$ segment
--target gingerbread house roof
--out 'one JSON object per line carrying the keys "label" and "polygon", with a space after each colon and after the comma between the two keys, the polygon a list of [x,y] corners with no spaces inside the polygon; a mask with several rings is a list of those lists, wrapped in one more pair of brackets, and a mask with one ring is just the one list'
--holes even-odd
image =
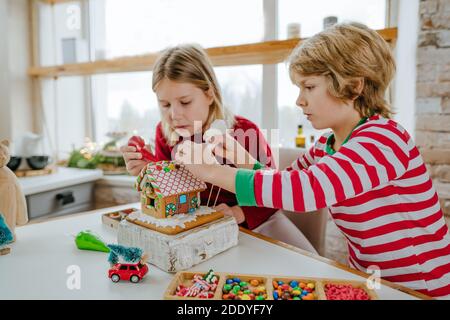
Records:
{"label": "gingerbread house roof", "polygon": [[139,191],[145,191],[149,195],[154,195],[159,198],[185,193],[200,191],[206,190],[206,184],[195,177],[181,164],[176,164],[172,161],[161,161],[159,162],[150,163],[145,167],[143,168],[137,179],[135,187]]}

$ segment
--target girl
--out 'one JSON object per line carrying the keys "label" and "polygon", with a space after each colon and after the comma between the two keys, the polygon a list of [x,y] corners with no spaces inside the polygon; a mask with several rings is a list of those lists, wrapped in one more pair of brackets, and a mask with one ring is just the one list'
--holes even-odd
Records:
{"label": "girl", "polygon": [[[155,151],[152,161],[171,160],[174,147],[184,140],[193,140],[202,142],[202,138],[204,133],[216,119],[223,119],[231,132],[233,142],[246,152],[250,151],[252,162],[237,162],[233,154],[217,151],[217,155],[225,163],[242,168],[253,168],[257,159],[263,166],[274,167],[271,151],[264,137],[256,125],[250,121],[240,116],[233,116],[223,107],[222,98],[218,83],[211,64],[203,49],[195,45],[182,45],[168,49],[162,53],[156,62],[153,69],[152,89],[156,93],[161,113],[161,121],[156,128]],[[238,223],[250,229],[261,228],[263,223],[270,218],[294,235],[288,238],[288,242],[314,252],[313,248],[303,235],[286,216],[278,214],[272,217],[277,210],[271,208],[243,207],[238,206],[235,195],[225,190],[207,184],[209,189],[201,193],[201,205],[218,203],[217,210],[235,217]],[[134,147],[125,146],[121,148],[129,173],[137,176],[146,163]]]}
{"label": "girl", "polygon": [[[299,45],[292,53],[289,63],[291,79],[301,90],[296,103],[303,111],[315,129],[331,128],[331,132],[322,136],[314,146],[284,171],[268,170],[253,171],[214,165],[195,165],[187,163],[187,159],[178,153],[176,158],[185,163],[188,169],[201,179],[215,184],[236,194],[240,206],[253,205],[303,212],[328,207],[335,222],[347,239],[349,252],[349,262],[352,267],[365,272],[376,269],[380,269],[382,278],[401,284],[431,296],[440,297],[450,295],[450,238],[436,193],[421,156],[413,141],[405,129],[391,119],[391,111],[384,98],[386,90],[394,75],[395,63],[388,44],[374,31],[360,24],[351,23],[337,25],[318,34]],[[185,143],[179,148],[188,154],[197,147],[191,143]]]}

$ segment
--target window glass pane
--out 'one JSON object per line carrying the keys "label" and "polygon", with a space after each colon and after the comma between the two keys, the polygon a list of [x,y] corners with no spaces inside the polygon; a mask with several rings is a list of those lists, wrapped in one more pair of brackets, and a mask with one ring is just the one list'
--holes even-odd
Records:
{"label": "window glass pane", "polygon": [[[142,135],[147,142],[154,139],[156,126],[160,120],[160,115],[156,97],[151,87],[152,72],[125,73],[92,76],[93,102],[95,113],[96,142],[102,144],[108,141],[108,134],[112,132],[126,132],[130,135],[135,134]],[[238,67],[226,67],[214,68],[222,91],[224,104],[233,113],[244,117],[260,125],[261,121],[261,88],[262,66],[240,66]]]}
{"label": "window glass pane", "polygon": [[[339,22],[347,21],[349,20],[362,22],[375,29],[383,29],[385,26],[385,19],[386,1],[382,0],[362,0],[357,2],[349,0],[318,0],[314,1],[294,0],[279,0],[279,38],[283,39],[287,38],[287,27],[289,23],[301,23],[301,37],[310,37],[323,29],[323,18],[329,16],[336,16]],[[312,136],[317,137],[326,130],[319,131],[314,129],[304,115],[300,108],[294,104],[299,94],[299,89],[291,83],[288,71],[288,67],[286,63],[282,63],[278,65],[278,110],[279,114],[278,118],[280,131],[280,142],[283,147],[294,147],[298,124],[303,126],[306,139],[306,147],[311,146],[310,137]]]}
{"label": "window glass pane", "polygon": [[87,110],[85,98],[86,79],[82,77],[62,77],[55,80],[51,79],[42,79],[41,84],[43,108],[43,112],[40,113],[38,121],[43,125],[44,144],[45,152],[52,155],[57,155],[59,159],[67,159],[73,148],[78,148],[82,146],[88,133],[88,129],[85,124]]}
{"label": "window glass pane", "polygon": [[301,0],[279,0],[279,21],[278,25],[279,29],[279,38],[284,40],[287,36],[287,27],[289,23],[300,23],[301,27],[301,37],[309,37],[323,29],[323,19],[328,16],[337,16],[338,22],[351,21],[356,21],[361,22],[374,29],[383,29],[385,25],[386,0],[362,0],[358,1],[348,0],[317,0],[313,1]]}
{"label": "window glass pane", "polygon": [[262,121],[262,89],[262,66],[258,65],[253,65],[249,66],[217,67],[215,70],[222,92],[224,104],[232,113],[246,118],[260,126]]}
{"label": "window glass pane", "polygon": [[131,73],[126,73],[102,75],[97,75],[92,77],[93,101],[95,117],[96,141],[102,144],[108,141],[110,132],[125,132],[129,135],[135,134],[143,136],[147,142],[154,140],[156,126],[160,119],[160,115],[156,97],[151,87],[152,72],[135,72]]}
{"label": "window glass pane", "polygon": [[94,33],[95,37],[95,49],[97,58],[108,58],[129,55],[134,55],[158,51],[166,47],[185,42],[195,42],[205,47],[232,45],[242,43],[257,42],[262,39],[264,30],[262,0],[232,0],[222,1],[200,0],[151,0],[97,0],[92,3],[94,19],[96,21]]}
{"label": "window glass pane", "polygon": [[[98,0],[90,2],[92,19],[91,34],[96,59],[101,59],[159,51],[169,46],[187,42],[197,42],[205,48],[219,46],[262,41],[264,24],[262,6],[262,0],[251,0],[242,2],[238,0],[222,1],[196,0],[192,1],[174,0],[158,0],[154,1],[140,0]],[[93,99],[96,116],[95,121],[96,140],[103,143],[108,139],[106,134],[111,131],[124,131],[143,135],[146,140],[153,139],[156,126],[160,118],[156,97],[151,88],[151,72],[140,72],[93,76]],[[261,123],[261,98],[262,66],[215,67],[222,93],[224,105],[235,114],[243,116],[259,124]],[[220,14],[205,14],[205,12],[220,12]]]}
{"label": "window glass pane", "polygon": [[42,66],[83,62],[89,61],[88,31],[86,21],[87,7],[79,1],[74,1],[67,3],[63,3],[53,6],[43,3],[38,3],[38,10],[39,28],[38,32],[39,42],[39,52],[40,62]]}
{"label": "window glass pane", "polygon": [[186,203],[186,195],[181,195],[179,198],[179,203],[182,204]]}

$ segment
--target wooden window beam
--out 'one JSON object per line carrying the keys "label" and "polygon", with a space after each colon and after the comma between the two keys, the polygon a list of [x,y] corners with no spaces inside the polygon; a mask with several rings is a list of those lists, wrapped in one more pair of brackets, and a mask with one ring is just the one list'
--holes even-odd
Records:
{"label": "wooden window beam", "polygon": [[[261,64],[276,64],[284,61],[296,46],[303,39],[291,39],[287,40],[280,40],[229,46],[208,48],[206,51],[214,66],[231,66]],[[101,60],[90,62],[43,67],[32,67],[28,69],[28,74],[33,77],[50,77],[55,78],[63,76],[76,76],[126,72],[147,71],[151,71],[154,63],[158,56],[158,52],[142,55],[116,58],[107,60]],[[395,43],[397,36],[397,28],[382,29],[377,31],[386,41]]]}

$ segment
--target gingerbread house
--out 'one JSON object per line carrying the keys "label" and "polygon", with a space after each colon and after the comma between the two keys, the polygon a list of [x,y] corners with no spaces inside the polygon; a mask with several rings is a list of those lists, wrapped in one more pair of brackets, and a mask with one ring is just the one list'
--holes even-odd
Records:
{"label": "gingerbread house", "polygon": [[159,161],[161,162],[150,163],[142,169],[136,181],[135,187],[141,194],[141,209],[143,213],[150,215],[156,218],[167,218],[174,215],[181,214],[186,214],[195,212],[200,207],[200,192],[206,190],[206,184],[193,176],[183,165],[177,164],[171,161]]}

